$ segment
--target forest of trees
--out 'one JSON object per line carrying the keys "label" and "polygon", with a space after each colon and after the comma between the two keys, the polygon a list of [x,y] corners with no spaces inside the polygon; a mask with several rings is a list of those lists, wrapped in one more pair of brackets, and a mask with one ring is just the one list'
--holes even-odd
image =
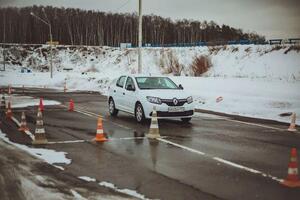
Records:
{"label": "forest of trees", "polygon": [[[57,41],[61,44],[80,45],[119,46],[119,43],[124,42],[132,43],[133,45],[137,45],[138,37],[137,31],[138,27],[138,14],[121,13],[108,13],[69,8],[63,8],[34,6],[32,7],[16,8],[14,7],[0,8],[0,43],[13,43],[42,44],[49,40],[49,27],[34,17],[29,14],[32,12],[46,21],[50,20],[53,36],[53,40]],[[155,15],[145,15],[143,18],[143,43],[159,44],[159,45],[179,43],[209,42],[237,40],[247,40],[264,41],[265,38],[255,33],[245,33],[241,30],[225,25],[220,26],[214,22],[187,20],[186,19],[175,21]]]}

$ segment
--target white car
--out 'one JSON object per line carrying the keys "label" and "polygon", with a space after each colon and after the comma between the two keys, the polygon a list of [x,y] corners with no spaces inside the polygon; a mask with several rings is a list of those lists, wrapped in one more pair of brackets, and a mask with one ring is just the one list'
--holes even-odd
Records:
{"label": "white car", "polygon": [[176,85],[170,78],[161,76],[125,75],[119,77],[109,88],[108,102],[110,115],[115,116],[121,111],[129,113],[135,116],[136,121],[140,123],[147,119],[151,118],[154,106],[157,112],[158,118],[178,118],[187,123],[190,121],[194,113],[194,105],[192,96],[185,91],[181,85]]}

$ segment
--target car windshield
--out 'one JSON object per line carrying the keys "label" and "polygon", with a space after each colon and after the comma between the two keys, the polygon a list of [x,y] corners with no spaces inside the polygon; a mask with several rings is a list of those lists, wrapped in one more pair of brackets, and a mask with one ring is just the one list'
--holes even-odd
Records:
{"label": "car windshield", "polygon": [[179,89],[179,88],[170,78],[164,77],[136,77],[136,81],[140,89]]}

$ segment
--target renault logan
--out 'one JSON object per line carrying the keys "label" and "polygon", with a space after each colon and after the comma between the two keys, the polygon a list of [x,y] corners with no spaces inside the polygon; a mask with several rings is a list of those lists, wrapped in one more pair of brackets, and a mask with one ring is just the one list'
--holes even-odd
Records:
{"label": "renault logan", "polygon": [[133,75],[128,76],[124,75],[119,77],[109,88],[108,102],[110,115],[115,116],[121,111],[134,115],[137,122],[142,122],[146,119],[151,118],[154,106],[157,112],[158,118],[177,118],[186,123],[190,121],[194,113],[194,105],[192,96],[185,91],[181,85],[176,85],[169,77]]}

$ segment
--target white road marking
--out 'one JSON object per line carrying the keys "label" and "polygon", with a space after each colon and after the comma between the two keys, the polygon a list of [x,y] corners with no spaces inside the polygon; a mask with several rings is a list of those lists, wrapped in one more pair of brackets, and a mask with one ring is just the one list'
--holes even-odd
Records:
{"label": "white road marking", "polygon": [[228,165],[244,170],[255,174],[259,174],[263,176],[263,177],[267,177],[279,182],[283,182],[283,180],[276,177],[262,172],[245,166],[238,164],[234,163],[230,161],[225,160],[221,158],[215,157],[212,158],[215,160],[221,162],[227,165]]}
{"label": "white road marking", "polygon": [[188,151],[198,154],[202,155],[206,155],[205,153],[191,148],[184,146],[181,145],[170,141],[168,140],[166,140],[162,138],[157,138],[157,140],[158,140],[165,143],[175,146]]}
{"label": "white road marking", "polygon": [[283,180],[276,177],[262,172],[258,170],[253,169],[239,164],[217,157],[211,156],[203,152],[187,147],[164,139],[158,138],[157,140],[177,147],[191,152],[196,154],[201,155],[214,160],[230,166],[233,167],[249,172],[254,174],[258,174],[264,177],[270,178],[278,182],[283,182]]}
{"label": "white road marking", "polygon": [[[130,140],[143,139],[147,139],[147,137],[127,137],[123,138],[108,138],[109,141],[124,140]],[[166,138],[168,138],[168,136],[164,136],[160,137],[161,139]]]}
{"label": "white road marking", "polygon": [[[24,132],[33,140],[35,140],[35,136],[28,130]],[[12,117],[12,119],[16,124],[19,128],[21,125],[19,121],[14,117]]]}
{"label": "white road marking", "polygon": [[71,141],[63,141],[51,142],[46,143],[48,144],[62,144],[77,143],[82,143],[88,141],[86,140],[75,140]]}
{"label": "white road marking", "polygon": [[[92,117],[96,117],[96,118],[100,117],[104,120],[102,121],[107,121],[107,119],[106,119],[101,115],[91,112],[85,110],[75,109],[73,110],[75,111],[82,114]],[[109,121],[111,123],[115,125],[128,130],[132,130],[132,128],[126,126],[121,124],[115,123],[117,122]]]}
{"label": "white road marking", "polygon": [[249,125],[256,126],[260,127],[265,128],[276,130],[283,131],[287,131],[287,129],[285,129],[269,126],[255,123],[245,122],[237,120],[229,119],[224,119],[227,121],[235,122]]}

